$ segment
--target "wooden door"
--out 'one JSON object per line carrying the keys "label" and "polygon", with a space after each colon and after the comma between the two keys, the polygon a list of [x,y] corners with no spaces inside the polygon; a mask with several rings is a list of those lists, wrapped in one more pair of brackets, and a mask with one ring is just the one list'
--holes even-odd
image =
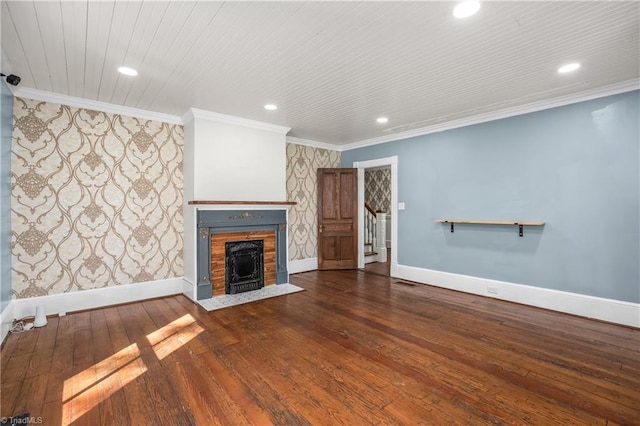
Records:
{"label": "wooden door", "polygon": [[357,169],[318,169],[318,266],[319,270],[342,269],[357,269],[358,252],[357,245]]}

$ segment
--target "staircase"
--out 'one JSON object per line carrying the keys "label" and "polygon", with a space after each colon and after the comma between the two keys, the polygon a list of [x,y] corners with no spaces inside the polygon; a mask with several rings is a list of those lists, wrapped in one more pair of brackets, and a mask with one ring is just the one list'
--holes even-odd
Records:
{"label": "staircase", "polygon": [[386,234],[386,213],[377,213],[369,204],[365,202],[364,239],[364,246],[365,264],[375,262],[387,262]]}
{"label": "staircase", "polygon": [[369,204],[365,202],[365,233],[364,244],[365,264],[377,261],[377,257],[378,253],[374,249],[374,243],[376,242],[377,232],[377,215],[373,208]]}

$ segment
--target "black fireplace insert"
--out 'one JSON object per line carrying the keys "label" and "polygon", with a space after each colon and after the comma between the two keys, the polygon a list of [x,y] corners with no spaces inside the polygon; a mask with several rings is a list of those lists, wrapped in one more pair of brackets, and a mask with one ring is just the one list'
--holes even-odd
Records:
{"label": "black fireplace insert", "polygon": [[264,240],[243,240],[241,241],[233,241],[225,243],[225,292],[228,294],[235,294],[258,289],[264,287],[264,269],[263,264]]}

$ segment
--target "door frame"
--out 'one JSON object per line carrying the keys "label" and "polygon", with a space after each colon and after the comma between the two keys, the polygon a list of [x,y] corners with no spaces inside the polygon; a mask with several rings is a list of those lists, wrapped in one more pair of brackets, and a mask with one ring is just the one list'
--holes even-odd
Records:
{"label": "door frame", "polygon": [[378,159],[353,162],[353,168],[357,168],[358,218],[358,268],[364,268],[365,264],[364,245],[364,219],[365,185],[365,169],[370,168],[387,166],[391,166],[391,245],[390,274],[393,278],[397,276],[398,262],[398,240],[397,236],[398,226],[398,156],[394,156]]}

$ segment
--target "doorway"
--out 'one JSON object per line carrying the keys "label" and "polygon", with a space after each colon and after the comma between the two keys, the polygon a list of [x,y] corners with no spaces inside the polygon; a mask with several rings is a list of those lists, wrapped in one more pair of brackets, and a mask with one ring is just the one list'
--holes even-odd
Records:
{"label": "doorway", "polygon": [[[397,272],[397,254],[398,194],[397,185],[398,167],[398,156],[373,160],[354,162],[352,166],[358,170],[358,269],[387,276],[395,276]],[[373,210],[377,210],[389,215],[391,219],[384,222],[385,228],[389,226],[388,239],[386,229],[383,235],[376,235],[378,239],[384,238],[384,254],[380,253],[367,256],[367,252],[371,253],[370,244],[370,235],[366,234],[366,221],[372,221],[366,205]],[[378,182],[380,186],[387,185],[387,188],[375,188],[383,192],[387,191],[390,194],[367,194],[367,180],[381,178],[382,182]],[[376,259],[365,259],[370,256]],[[381,251],[379,243],[377,250]],[[383,180],[389,180],[386,184]]]}

